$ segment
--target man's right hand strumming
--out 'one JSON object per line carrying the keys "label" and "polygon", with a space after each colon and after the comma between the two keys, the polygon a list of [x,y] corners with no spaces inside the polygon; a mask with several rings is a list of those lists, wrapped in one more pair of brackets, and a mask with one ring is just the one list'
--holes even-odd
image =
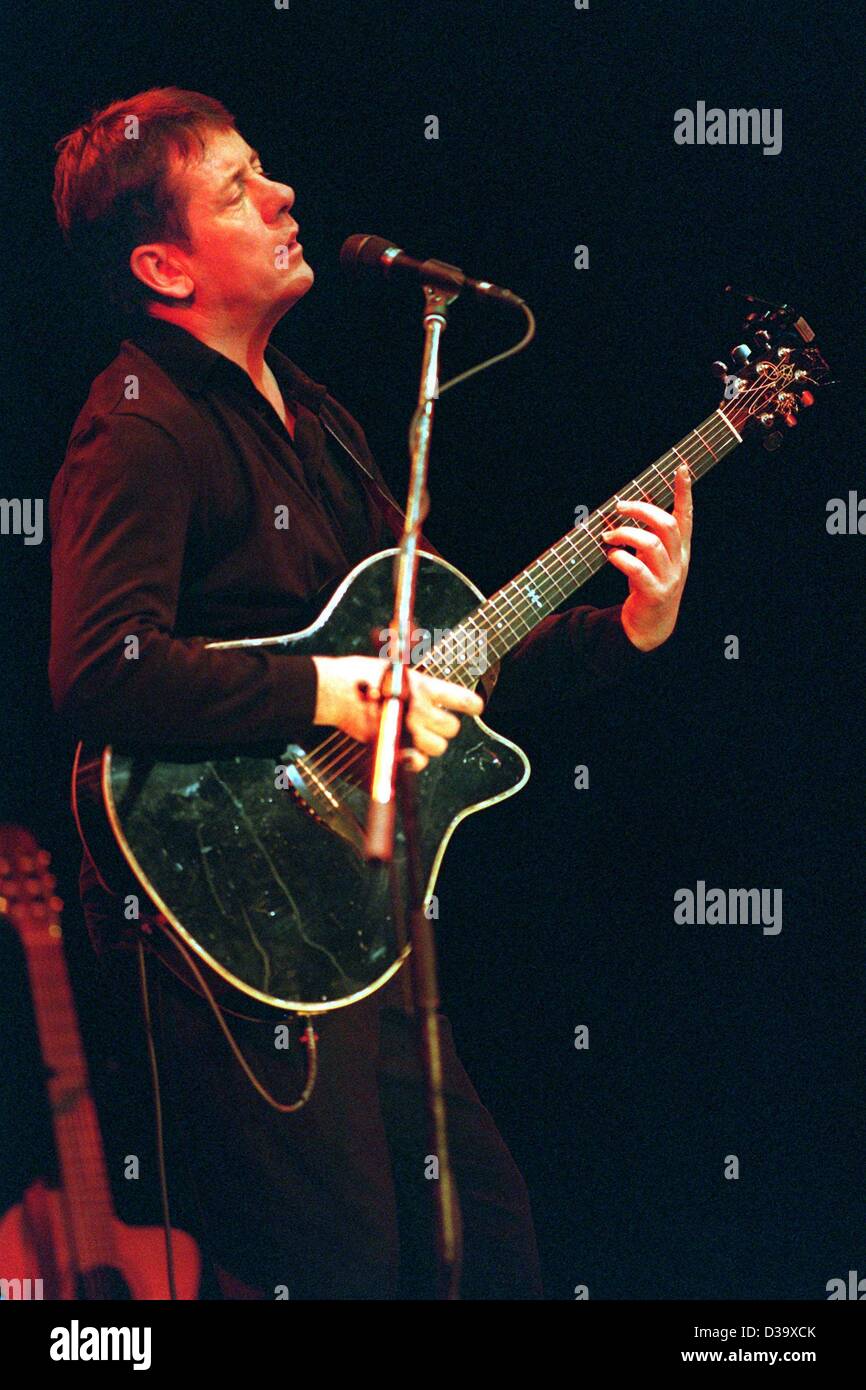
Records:
{"label": "man's right hand strumming", "polygon": [[[318,686],[314,723],[338,728],[359,742],[373,742],[378,734],[381,707],[378,693],[389,666],[387,660],[371,657],[316,657],[312,658],[317,668]],[[461,727],[457,714],[479,716],[485,706],[481,697],[469,689],[412,669],[409,674],[411,696],[406,723],[414,746],[405,754],[409,770],[419,772],[427,766],[430,757],[440,756]]]}

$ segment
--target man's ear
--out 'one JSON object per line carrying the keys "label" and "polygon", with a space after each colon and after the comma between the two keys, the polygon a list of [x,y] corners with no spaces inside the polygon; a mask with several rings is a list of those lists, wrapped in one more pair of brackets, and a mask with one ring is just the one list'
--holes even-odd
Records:
{"label": "man's ear", "polygon": [[193,279],[183,265],[175,247],[167,242],[138,245],[130,254],[130,270],[150,290],[161,295],[179,300],[189,298],[193,295],[195,287]]}

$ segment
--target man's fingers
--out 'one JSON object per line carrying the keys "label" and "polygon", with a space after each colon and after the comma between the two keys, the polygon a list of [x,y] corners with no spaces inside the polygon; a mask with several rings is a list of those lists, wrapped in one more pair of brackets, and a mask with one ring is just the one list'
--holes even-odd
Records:
{"label": "man's fingers", "polygon": [[457,715],[437,706],[426,704],[417,708],[416,717],[421,720],[426,727],[448,739],[455,737],[460,732],[460,721]]}
{"label": "man's fingers", "polygon": [[655,504],[639,499],[631,499],[619,498],[616,504],[616,509],[622,512],[632,514],[644,519],[660,533],[673,530],[675,525],[675,519],[673,515]]}
{"label": "man's fingers", "polygon": [[407,723],[416,746],[429,756],[436,757],[445,752],[449,741],[460,732],[460,720],[455,710],[464,713],[473,713],[484,704],[470,691],[451,683],[418,673],[413,685],[413,700],[409,708]]}
{"label": "man's fingers", "polygon": [[[688,557],[693,523],[693,508],[691,479],[684,464],[676,470],[674,477],[674,508],[672,514],[655,505],[639,499],[618,499],[617,510],[631,514],[645,522],[650,529],[650,533],[658,536],[672,560],[678,563]],[[602,538],[607,540],[607,533],[602,533]],[[637,544],[630,540],[628,544]]]}
{"label": "man's fingers", "polygon": [[[443,710],[430,707],[410,706],[407,725],[416,745],[432,756],[439,756],[445,749],[449,740],[457,735],[460,729],[459,719],[454,715]],[[432,746],[428,746],[427,740],[433,740]]]}
{"label": "man's fingers", "polygon": [[[413,748],[404,750],[403,755],[410,770],[418,772],[425,768],[430,758],[441,756],[447,749],[449,741],[458,735],[461,727],[458,714],[479,715],[484,707],[484,701],[474,691],[413,669],[410,673],[410,698],[407,715],[407,727],[412,738]],[[375,737],[381,710],[380,701],[382,692],[377,688],[369,711],[371,739]],[[370,700],[375,692],[368,690],[366,698]]]}
{"label": "man's fingers", "polygon": [[675,558],[668,549],[667,545],[663,539],[653,532],[630,526],[620,526],[600,534],[606,544],[627,545],[636,549],[649,569],[661,578],[670,560]]}
{"label": "man's fingers", "polygon": [[655,602],[663,597],[664,591],[657,575],[642,560],[623,549],[615,549],[608,554],[607,558],[610,563],[628,576],[631,585]]}
{"label": "man's fingers", "polygon": [[466,714],[478,715],[482,712],[484,705],[483,700],[475,692],[448,681],[417,672],[419,681],[423,683],[423,688],[432,704]]}
{"label": "man's fingers", "polygon": [[410,771],[417,773],[421,771],[428,765],[429,759],[416,748],[406,748],[401,750],[400,756]]}
{"label": "man's fingers", "polygon": [[439,757],[447,750],[448,740],[416,721],[413,725],[411,721],[409,726],[416,748],[429,757]]}
{"label": "man's fingers", "polygon": [[691,473],[685,465],[680,465],[675,474],[675,487],[674,514],[679,521],[682,538],[687,548],[691,540],[693,523],[693,501]]}

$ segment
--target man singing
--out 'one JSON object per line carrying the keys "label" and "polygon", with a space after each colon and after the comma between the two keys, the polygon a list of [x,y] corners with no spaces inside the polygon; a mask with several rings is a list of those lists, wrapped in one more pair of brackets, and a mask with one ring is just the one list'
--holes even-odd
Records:
{"label": "man singing", "polygon": [[[207,649],[205,640],[272,636],[306,627],[334,587],[361,559],[394,543],[397,509],[357,422],[326,390],[269,343],[273,328],[315,282],[298,237],[294,189],[267,172],[218,100],[169,87],[118,100],[59,142],[54,194],[58,222],[84,269],[125,319],[126,336],[113,363],[94,380],[51,493],[53,591],[50,676],[55,707],[75,735],[97,743],[230,747],[287,741],[320,724],[369,744],[377,733],[377,708],[365,692],[382,680],[386,663],[376,657],[291,656],[268,648]],[[318,1018],[319,1078],[309,1103],[292,1115],[275,1111],[257,1094],[232,1056],[206,1002],[164,970],[159,971],[159,1047],[166,1074],[168,1118],[191,1175],[199,1216],[197,1235],[214,1263],[225,1296],[306,1299],[423,1298],[433,1295],[432,1244],[423,1097],[403,970],[369,998]],[[621,504],[637,523],[608,532],[610,561],[628,576],[629,596],[615,608],[575,607],[549,617],[506,658],[493,702],[543,679],[602,689],[663,643],[674,629],[688,566],[692,510],[688,470],[678,471],[673,515],[645,501]],[[463,1298],[542,1298],[543,1294],[528,1198],[521,1175],[457,1057],[444,1019],[449,1137],[464,1224]],[[459,685],[412,671],[407,760],[415,772],[443,753],[464,717],[482,712],[482,698]],[[281,1101],[299,1093],[305,1077],[304,1048],[275,1049],[272,1025],[232,1019],[232,1029],[256,1076]],[[85,853],[80,881],[86,918],[96,949],[122,959],[131,928]],[[290,529],[274,524],[287,506]]]}

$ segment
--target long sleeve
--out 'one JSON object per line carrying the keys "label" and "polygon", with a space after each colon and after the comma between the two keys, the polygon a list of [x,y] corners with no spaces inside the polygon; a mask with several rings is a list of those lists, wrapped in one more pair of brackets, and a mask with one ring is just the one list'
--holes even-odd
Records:
{"label": "long sleeve", "polygon": [[636,670],[653,663],[654,652],[643,652],[629,641],[621,622],[622,604],[602,609],[587,605],[579,605],[547,617],[502,660],[499,678],[491,698],[494,708],[513,712],[566,693],[584,695],[605,691]]}
{"label": "long sleeve", "polygon": [[195,547],[196,465],[166,430],[152,420],[125,412],[98,414],[84,433],[74,438],[51,494],[52,567],[53,573],[49,676],[55,709],[79,736],[105,742],[249,744],[279,739],[312,722],[316,700],[316,669],[311,657],[252,650],[208,651],[204,639],[174,636],[182,577]]}

